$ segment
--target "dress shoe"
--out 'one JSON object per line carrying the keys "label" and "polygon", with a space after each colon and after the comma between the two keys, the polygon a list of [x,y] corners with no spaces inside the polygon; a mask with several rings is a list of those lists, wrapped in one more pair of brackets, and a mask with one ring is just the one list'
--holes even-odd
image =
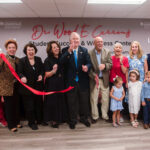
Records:
{"label": "dress shoe", "polygon": [[42,123],[42,121],[37,121],[36,123],[37,125],[41,125]]}
{"label": "dress shoe", "polygon": [[71,123],[69,125],[70,129],[75,129],[75,124]]}
{"label": "dress shoe", "polygon": [[98,120],[96,119],[91,119],[91,123],[93,124],[97,123]]}
{"label": "dress shoe", "polygon": [[48,126],[48,123],[44,121],[40,121],[40,123],[38,120],[37,125]]}
{"label": "dress shoe", "polygon": [[50,126],[54,128],[59,128],[59,124],[57,123],[53,124]]}
{"label": "dress shoe", "polygon": [[48,126],[48,123],[44,121],[40,124],[43,126]]}
{"label": "dress shoe", "polygon": [[29,127],[33,130],[38,130],[38,126],[35,124],[29,124]]}
{"label": "dress shoe", "polygon": [[149,128],[148,124],[145,124],[143,125],[144,129],[148,129]]}
{"label": "dress shoe", "polygon": [[87,120],[82,121],[84,120],[80,120],[81,124],[82,122],[86,127],[90,127],[90,122]]}

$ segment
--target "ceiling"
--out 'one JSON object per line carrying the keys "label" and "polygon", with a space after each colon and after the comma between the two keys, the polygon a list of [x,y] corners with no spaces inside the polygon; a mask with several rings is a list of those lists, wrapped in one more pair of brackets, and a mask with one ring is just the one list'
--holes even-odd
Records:
{"label": "ceiling", "polygon": [[0,18],[30,18],[37,17],[35,18],[60,17],[64,17],[83,18],[141,18],[150,19],[150,0],[141,5],[103,5],[97,4],[95,5],[91,4],[87,4],[87,0],[21,0],[24,2],[21,4],[0,4]]}

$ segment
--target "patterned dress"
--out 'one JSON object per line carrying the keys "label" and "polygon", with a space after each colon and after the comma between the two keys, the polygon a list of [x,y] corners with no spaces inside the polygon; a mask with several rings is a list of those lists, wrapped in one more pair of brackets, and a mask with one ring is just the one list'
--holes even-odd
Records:
{"label": "patterned dress", "polygon": [[138,60],[137,56],[134,56],[132,60],[129,55],[128,58],[127,56],[129,63],[129,71],[135,69],[137,69],[140,73],[140,81],[142,81],[143,83],[145,74],[144,69],[144,62],[146,58],[147,60],[147,56],[145,55],[144,55],[139,59]]}
{"label": "patterned dress", "polygon": [[[119,111],[123,110],[122,101],[118,101],[112,98],[111,97],[111,101],[110,110],[112,111],[121,110]],[[115,86],[113,86],[114,92],[113,91],[113,96],[118,97],[116,98],[121,98],[122,97],[123,87],[119,88],[118,88]]]}

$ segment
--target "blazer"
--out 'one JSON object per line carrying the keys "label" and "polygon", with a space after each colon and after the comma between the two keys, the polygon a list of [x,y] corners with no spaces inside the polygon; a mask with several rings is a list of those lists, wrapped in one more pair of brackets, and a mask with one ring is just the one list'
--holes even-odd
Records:
{"label": "blazer", "polygon": [[[103,82],[105,87],[107,88],[109,85],[109,72],[112,66],[112,63],[111,54],[109,50],[103,48],[101,52],[101,63],[104,64],[105,64],[105,68],[102,72]],[[98,76],[100,72],[98,63],[96,55],[95,49],[91,50],[90,49],[89,54],[91,59],[92,65],[92,69],[91,69],[89,74],[90,78],[90,84],[91,88],[95,88],[94,87],[96,83],[95,81],[95,77],[96,73]]]}
{"label": "blazer", "polygon": [[[35,59],[34,70],[33,68],[30,64],[30,63],[27,56],[22,58],[21,58],[19,63],[18,66],[17,71],[20,78],[25,77],[27,78],[27,82],[26,84],[31,87],[37,90],[39,90],[43,91],[43,80],[39,82],[37,82],[39,74],[40,75],[44,76],[44,69],[42,61],[40,57],[35,56],[34,59]],[[26,88],[24,86],[20,85],[19,89],[19,93],[23,95],[30,95],[33,93],[31,92]]]}
{"label": "blazer", "polygon": [[[77,64],[78,64],[76,68],[74,57],[73,51],[71,54],[68,52],[68,48],[70,47],[67,47],[63,49],[62,50],[62,55],[60,59],[60,63],[64,65],[65,73],[64,72],[65,78],[65,82],[67,83],[65,83],[67,87],[70,86],[74,86],[76,83],[75,79],[77,74],[79,78],[78,84],[79,82],[80,89],[83,91],[89,89],[89,78],[88,73],[90,70],[92,66],[91,62],[87,49],[81,46],[79,46],[78,49],[78,55]],[[83,72],[82,69],[82,65],[87,65],[88,69],[88,72]]]}
{"label": "blazer", "polygon": [[[6,65],[2,59],[0,59],[0,96],[13,96],[13,95],[14,88],[15,78],[10,71],[7,65],[7,63]],[[16,66],[19,62],[19,58],[15,57],[16,58],[12,58],[8,55],[6,55],[7,60],[8,60],[12,67],[16,70]]]}

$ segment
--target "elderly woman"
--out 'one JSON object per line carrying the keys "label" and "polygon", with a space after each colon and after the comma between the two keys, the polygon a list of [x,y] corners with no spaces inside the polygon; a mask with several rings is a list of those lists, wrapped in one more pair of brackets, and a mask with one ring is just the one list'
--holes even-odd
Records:
{"label": "elderly woman", "polygon": [[[63,69],[63,68],[60,63],[60,54],[61,56],[60,50],[61,52],[60,46],[56,41],[52,41],[48,43],[47,48],[47,52],[48,56],[45,60],[44,64],[45,70],[45,75],[46,79],[45,84],[45,90],[48,91],[56,91],[63,90],[64,88]],[[66,121],[66,111],[64,95],[63,93],[55,93],[57,94],[47,95],[44,101],[44,121],[49,122],[47,121],[51,121],[51,126],[54,128],[58,128],[60,123]]]}
{"label": "elderly woman", "polygon": [[[16,92],[18,84],[16,81],[14,77],[11,73],[8,67],[4,62],[1,58],[0,61],[0,101],[3,95],[4,101],[5,114],[8,125],[8,127],[12,132],[16,132],[17,130],[17,126],[18,128],[23,127],[18,123],[20,122],[18,114],[19,114],[18,110],[19,110],[18,106],[17,91]],[[5,46],[7,52],[6,57],[9,62],[14,69],[16,70],[17,65],[19,61],[19,59],[15,56],[17,49],[18,46],[15,40],[11,39],[11,40],[6,41]]]}
{"label": "elderly woman", "polygon": [[[20,59],[20,62],[18,66],[18,74],[20,77],[22,82],[33,88],[37,90],[43,90],[43,64],[41,58],[34,55],[37,53],[37,49],[32,43],[28,43],[30,44],[25,45],[23,52],[24,52],[26,56]],[[19,91],[22,96],[25,112],[28,122],[29,127],[33,130],[37,130],[38,128],[37,124],[40,124],[42,121],[42,96],[36,95],[23,86],[20,86]]]}
{"label": "elderly woman", "polygon": [[[114,46],[114,55],[112,57],[112,64],[113,64],[111,69],[110,72],[110,89],[112,88],[114,80],[116,77],[117,76],[121,77],[123,81],[123,85],[125,92],[126,90],[127,85],[127,81],[128,71],[129,65],[127,57],[123,56],[122,53],[122,44],[120,43],[116,43]],[[125,114],[128,114],[128,108],[127,104],[123,101],[124,111]],[[121,119],[120,121],[122,121],[122,116]]]}
{"label": "elderly woman", "polygon": [[147,59],[146,55],[143,55],[143,53],[140,43],[137,41],[133,41],[131,44],[128,58],[129,62],[129,71],[135,69],[137,69],[140,73],[140,81],[142,81],[143,82],[145,78],[145,74],[148,70]]}
{"label": "elderly woman", "polygon": [[127,81],[126,77],[128,72],[129,65],[127,57],[123,56],[122,53],[122,44],[120,43],[116,43],[114,46],[114,56],[112,56],[112,63],[113,63],[112,67],[110,71],[110,85],[112,86],[114,81],[113,80],[116,76],[120,76],[123,80],[123,85],[125,89]]}

